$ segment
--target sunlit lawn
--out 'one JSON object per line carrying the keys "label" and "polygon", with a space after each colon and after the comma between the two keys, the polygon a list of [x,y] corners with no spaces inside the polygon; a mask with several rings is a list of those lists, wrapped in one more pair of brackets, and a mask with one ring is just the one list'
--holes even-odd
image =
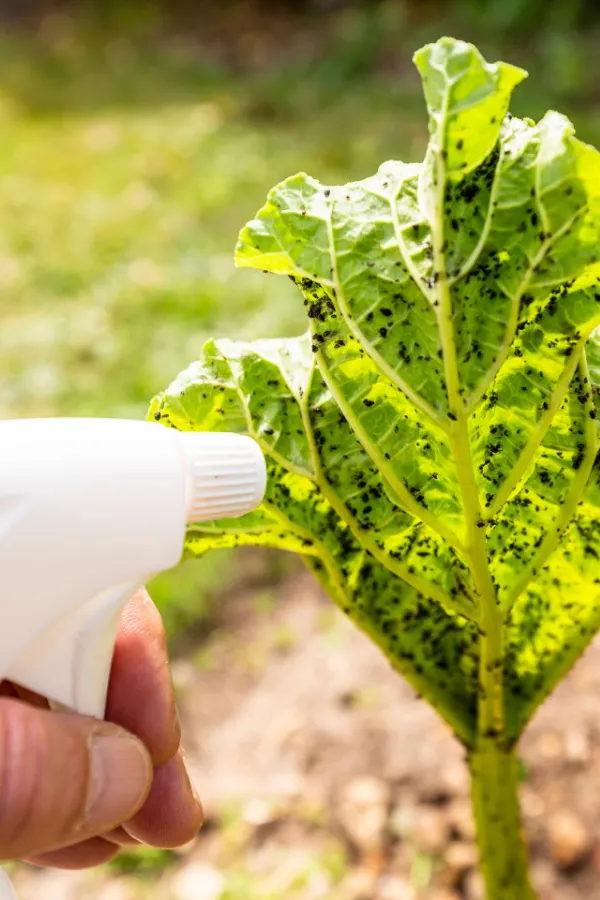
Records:
{"label": "sunlit lawn", "polygon": [[[352,56],[342,38],[319,66],[292,62],[265,73],[241,77],[206,61],[200,49],[171,40],[146,45],[121,36],[89,43],[72,27],[42,42],[4,36],[0,43],[0,415],[5,417],[53,414],[143,416],[150,398],[197,355],[204,340],[213,334],[242,338],[296,333],[304,328],[302,305],[288,281],[234,270],[232,254],[238,230],[261,204],[269,187],[286,175],[305,169],[325,181],[366,176],[388,157],[420,158],[426,138],[426,122],[417,82],[407,61],[420,38],[403,37],[396,52],[404,57],[401,75],[368,74],[373,33],[355,27]],[[220,579],[219,561],[162,582],[156,587],[163,606],[178,593],[183,604]],[[523,89],[535,115],[557,98],[544,95],[546,80],[533,73],[532,85]],[[598,138],[600,127],[593,108],[590,113],[574,112],[586,138]]]}

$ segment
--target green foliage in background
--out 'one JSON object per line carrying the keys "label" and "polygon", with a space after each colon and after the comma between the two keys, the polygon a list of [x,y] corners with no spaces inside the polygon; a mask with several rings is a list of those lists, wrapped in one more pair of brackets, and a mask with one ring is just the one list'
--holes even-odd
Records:
{"label": "green foliage in background", "polygon": [[569,119],[550,111],[538,123],[508,113],[512,92],[527,73],[507,63],[488,64],[472,45],[445,38],[414,55],[427,102],[430,137],[423,164],[386,162],[373,177],[336,187],[301,173],[281,182],[239,236],[237,265],[288,276],[302,292],[310,330],[304,337],[250,342],[209,341],[199,359],[153,402],[149,415],[171,428],[247,432],[259,442],[269,462],[267,495],[258,510],[240,519],[189,527],[186,552],[200,556],[212,548],[245,545],[280,547],[300,554],[338,605],[380,646],[392,663],[441,714],[468,748],[482,868],[490,900],[523,900],[531,896],[517,798],[519,772],[514,747],[533,712],[590,641],[600,625],[600,504],[597,412],[600,309],[600,153],[576,138]]}
{"label": "green foliage in background", "polygon": [[[320,180],[341,183],[373,171],[383,157],[421,158],[425,143],[417,80],[402,62],[401,47],[426,40],[461,15],[461,31],[517,56],[511,22],[498,23],[499,11],[475,15],[463,4],[440,4],[429,17],[411,16],[416,7],[400,3],[352,4],[286,23],[285,53],[277,36],[277,6],[266,22],[251,16],[230,26],[216,14],[178,32],[176,17],[165,21],[159,4],[134,2],[101,7],[59,4],[53,8],[70,12],[39,20],[38,33],[3,30],[0,36],[0,122],[2,129],[0,200],[0,415],[144,415],[148,398],[179,371],[184,361],[198,356],[209,335],[250,338],[298,333],[303,327],[302,310],[293,299],[295,287],[233,269],[230,238],[262,202],[265,186],[302,167],[308,158]],[[521,89],[520,108],[539,116],[545,103],[578,102],[575,118],[580,134],[599,142],[600,129],[591,111],[598,69],[593,30],[580,33],[548,16],[518,56],[538,71],[537,80]],[[231,564],[216,555],[163,578],[152,587],[172,633],[184,627],[206,607],[200,598],[216,591]]]}

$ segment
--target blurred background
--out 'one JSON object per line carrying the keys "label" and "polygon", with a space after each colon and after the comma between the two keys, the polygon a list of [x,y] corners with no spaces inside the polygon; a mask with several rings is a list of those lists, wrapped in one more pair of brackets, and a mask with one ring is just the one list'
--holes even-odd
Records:
{"label": "blurred background", "polygon": [[[233,269],[232,254],[238,231],[278,180],[301,169],[331,183],[368,176],[385,158],[421,159],[427,139],[426,114],[411,56],[420,45],[445,33],[475,42],[488,58],[500,58],[529,69],[530,78],[517,92],[513,112],[538,118],[549,107],[568,113],[582,139],[600,145],[600,9],[585,0],[404,0],[360,3],[341,0],[94,0],[0,0],[0,417],[62,414],[144,417],[149,400],[196,356],[211,335],[246,339],[298,333],[304,329],[302,306],[289,281]],[[222,551],[162,576],[150,587],[167,623],[192,772],[206,802],[207,824],[198,842],[176,853],[148,849],[127,855],[95,873],[43,873],[17,866],[15,877],[22,898],[121,900],[152,896],[176,900],[422,900],[476,900],[480,896],[462,753],[435,717],[388,668],[374,649],[342,620],[295,560],[275,553]],[[600,729],[599,652],[595,647],[538,717],[524,745],[523,794],[536,880],[543,900],[600,899],[600,760],[593,748]]]}

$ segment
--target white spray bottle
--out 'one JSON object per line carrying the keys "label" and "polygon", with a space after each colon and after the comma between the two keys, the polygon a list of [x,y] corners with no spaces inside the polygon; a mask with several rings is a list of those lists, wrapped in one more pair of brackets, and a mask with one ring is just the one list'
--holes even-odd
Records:
{"label": "white spray bottle", "polygon": [[[155,574],[175,566],[181,557],[186,524],[242,515],[260,504],[266,487],[266,466],[261,450],[251,438],[229,433],[178,432],[155,423],[94,419],[31,419],[0,422],[0,572],[3,585],[3,623],[0,629],[0,676],[82,714],[103,718],[114,643],[121,609],[129,597]],[[15,897],[0,870],[0,900]]]}

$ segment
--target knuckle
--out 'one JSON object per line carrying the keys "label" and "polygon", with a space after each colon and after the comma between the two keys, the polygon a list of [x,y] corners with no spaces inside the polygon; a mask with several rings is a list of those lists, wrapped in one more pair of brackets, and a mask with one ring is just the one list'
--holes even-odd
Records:
{"label": "knuckle", "polygon": [[55,807],[60,807],[60,817],[57,821],[58,834],[62,839],[61,844],[74,841],[79,841],[92,836],[86,826],[87,810],[91,787],[91,774],[89,744],[96,730],[100,730],[102,726],[98,724],[97,729],[93,726],[84,739],[74,739],[69,751],[68,764],[68,774],[64,774],[67,770],[64,759],[57,759],[55,765],[59,771],[54,779],[55,783],[61,783],[62,790],[60,798],[57,793],[54,800]]}
{"label": "knuckle", "polygon": [[0,854],[9,857],[21,857],[61,847],[79,839],[84,826],[90,777],[89,759],[84,740],[64,723],[59,722],[60,715],[34,709],[16,700],[0,700],[0,830]]}
{"label": "knuckle", "polygon": [[33,714],[22,704],[15,700],[1,700],[0,705],[0,796],[2,800],[0,807],[0,847],[5,855],[20,855],[20,848],[25,846],[29,836],[35,834],[40,812],[39,802],[44,776],[43,754],[44,742],[39,717]]}

